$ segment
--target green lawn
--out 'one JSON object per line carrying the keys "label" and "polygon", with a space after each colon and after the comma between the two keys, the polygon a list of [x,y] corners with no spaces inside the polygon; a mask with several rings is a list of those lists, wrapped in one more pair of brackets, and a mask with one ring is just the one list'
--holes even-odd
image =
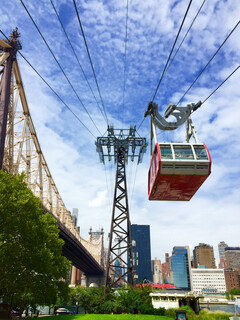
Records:
{"label": "green lawn", "polygon": [[170,318],[165,316],[147,315],[143,315],[123,314],[116,314],[112,315],[106,314],[84,314],[82,315],[72,315],[52,316],[48,316],[47,315],[46,320],[106,320],[156,320],[173,320],[173,318]]}

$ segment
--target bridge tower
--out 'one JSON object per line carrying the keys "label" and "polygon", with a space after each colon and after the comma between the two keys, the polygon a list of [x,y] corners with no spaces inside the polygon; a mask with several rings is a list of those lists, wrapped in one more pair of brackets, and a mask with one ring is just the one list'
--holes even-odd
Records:
{"label": "bridge tower", "polygon": [[[9,115],[9,122],[11,122],[11,127],[13,127],[13,115],[12,117],[13,112],[12,108],[13,106],[13,102],[10,98],[10,94],[12,81],[12,76],[13,64],[16,59],[16,55],[18,50],[22,48],[20,43],[18,39],[20,35],[16,28],[12,33],[8,42],[0,40],[0,52],[2,52],[0,59],[0,66],[4,66],[0,73],[2,73],[0,84],[0,169],[2,169],[3,164],[4,150],[6,134],[7,127],[8,113]],[[13,154],[9,154],[9,157],[8,157],[10,169],[12,169],[13,165]]]}
{"label": "bridge tower", "polygon": [[[129,157],[133,162],[136,157],[139,164],[142,161],[143,155],[146,150],[146,138],[136,137],[136,127],[130,127],[130,129],[116,129],[112,126],[108,126],[107,132],[107,136],[98,137],[96,143],[96,147],[100,157],[100,162],[105,163],[105,158],[108,158],[109,162],[113,158],[116,165],[116,175],[111,224],[107,262],[105,282],[105,293],[107,286],[116,287],[126,283],[130,285],[135,286],[132,249],[131,233],[126,178],[126,172],[125,168]],[[117,260],[120,262],[116,269],[115,265]]]}
{"label": "bridge tower", "polygon": [[102,263],[101,249],[102,245],[101,241],[97,242],[93,242],[83,239],[80,235],[80,227],[77,227],[70,212],[66,207],[54,181],[42,151],[31,115],[22,79],[17,57],[17,53],[20,53],[21,45],[19,41],[19,35],[17,27],[8,39],[4,34],[5,40],[0,39],[0,169],[6,172],[10,172],[14,175],[25,172],[25,181],[35,196],[39,197],[45,212],[49,212],[55,219],[59,230],[59,236],[64,242],[62,254],[77,268],[86,274],[87,278],[94,277],[101,283],[104,276],[104,267]]}

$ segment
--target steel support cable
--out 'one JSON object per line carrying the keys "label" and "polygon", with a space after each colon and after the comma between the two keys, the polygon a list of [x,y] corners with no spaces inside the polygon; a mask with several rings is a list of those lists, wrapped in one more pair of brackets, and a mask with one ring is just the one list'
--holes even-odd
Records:
{"label": "steel support cable", "polygon": [[145,119],[145,117],[144,117],[138,127],[137,130],[139,130],[143,123]]}
{"label": "steel support cable", "polygon": [[205,103],[220,87],[236,72],[240,67],[240,65],[238,65],[229,75],[228,77],[223,80],[220,84],[221,85],[219,85],[205,98],[201,104],[201,105]]}
{"label": "steel support cable", "polygon": [[167,70],[166,68],[165,74],[166,74],[170,66],[174,60],[180,49],[187,36],[193,25],[201,10],[206,1],[207,0],[204,0],[201,5],[191,24],[188,29],[180,44],[175,53],[173,57],[168,65]]}
{"label": "steel support cable", "polygon": [[[42,80],[49,88],[57,97],[65,106],[76,118],[85,128],[96,140],[96,138],[95,136],[89,129],[80,119],[71,109],[63,100],[49,84],[41,75],[33,66],[24,56],[19,50],[18,52],[20,55],[28,64]],[[4,34],[2,30],[0,30],[0,31],[6,39],[7,40],[8,40],[7,36]]]}
{"label": "steel support cable", "polygon": [[186,11],[180,27],[179,29],[173,45],[168,58],[163,71],[160,79],[154,94],[152,100],[153,102],[154,100],[156,95],[163,78],[167,67],[173,51],[177,41],[180,33],[182,29],[184,23],[189,10],[192,2],[192,0],[190,0]]}
{"label": "steel support cable", "polygon": [[[219,86],[218,86],[205,98],[201,104],[201,105],[205,103],[220,87],[236,72],[240,67],[240,65],[238,65],[232,72],[229,76],[222,81]],[[142,124],[145,118],[144,118],[142,122],[140,123]]]}
{"label": "steel support cable", "polygon": [[102,97],[98,83],[97,79],[93,65],[92,61],[88,47],[85,36],[81,22],[80,18],[76,4],[75,0],[73,0],[74,5],[78,20],[81,31],[84,41],[85,45],[88,55],[91,66],[95,80],[98,91],[101,101],[102,105],[105,115],[107,123],[108,125],[108,120],[105,107],[103,101]]}
{"label": "steel support cable", "polygon": [[125,99],[126,83],[126,61],[127,47],[127,43],[128,27],[128,0],[127,1],[126,12],[126,16],[125,33],[125,45],[124,62],[124,68],[123,85],[123,105],[122,118],[122,122],[123,120],[124,111],[125,103]]}
{"label": "steel support cable", "polygon": [[30,13],[23,2],[23,0],[20,0],[24,8],[28,14],[34,25],[42,38],[46,45],[53,57],[59,67],[72,89],[82,106],[88,115],[90,119],[101,136],[101,133],[98,128],[88,111],[87,109],[80,98],[72,84],[61,66],[53,52],[45,39],[37,25],[32,17]]}
{"label": "steel support cable", "polygon": [[[228,39],[238,26],[240,22],[240,19],[235,26],[231,31],[217,50],[211,58],[206,65],[201,71],[193,82],[181,98],[177,103],[176,106],[180,103],[193,86],[207,67],[211,62],[223,46]],[[143,123],[145,119],[144,117],[143,119],[138,127],[138,131],[139,129]]]}
{"label": "steel support cable", "polygon": [[203,104],[219,89],[235,72],[240,68],[240,65],[239,65],[231,72],[232,73],[219,84],[221,85],[219,85],[206,97],[202,103]]}
{"label": "steel support cable", "polygon": [[28,64],[36,73],[49,88],[56,96],[65,106],[75,117],[85,128],[94,138],[94,139],[98,139],[96,137],[90,130],[72,110],[63,100],[49,84],[41,75],[33,66],[22,54],[22,53],[18,51],[18,52],[20,55]]}
{"label": "steel support cable", "polygon": [[52,0],[50,0],[50,1],[52,5],[56,15],[60,23],[64,33],[67,39],[75,57],[82,72],[86,81],[93,96],[95,100],[100,111],[101,112],[104,119],[106,121],[105,117],[101,108],[100,107],[96,97],[90,84],[84,71],[77,55],[70,40],[66,31],[61,20],[53,3]]}
{"label": "steel support cable", "polygon": [[[152,100],[153,102],[158,91],[160,85],[164,76],[170,59],[175,46],[177,41],[182,28],[184,23],[189,10],[192,2],[192,0],[190,0],[186,11],[181,24],[176,37],[173,45],[168,58],[163,71],[160,79],[154,94],[152,98]],[[144,117],[138,127],[137,130],[139,130],[143,123],[145,119],[145,117]]]}
{"label": "steel support cable", "polygon": [[234,31],[238,26],[240,22],[240,19],[238,22],[228,35],[222,43],[214,54],[203,69],[201,71],[190,86],[189,87],[184,94],[177,103],[176,106],[179,104],[190,90],[199,78],[201,75],[205,70],[214,58],[223,46]]}

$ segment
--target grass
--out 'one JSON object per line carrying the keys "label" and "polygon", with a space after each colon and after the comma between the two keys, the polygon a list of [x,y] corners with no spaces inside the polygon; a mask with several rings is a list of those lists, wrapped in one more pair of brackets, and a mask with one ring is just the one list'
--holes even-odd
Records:
{"label": "grass", "polygon": [[54,316],[50,316],[46,317],[46,320],[173,320],[173,318],[168,317],[164,316],[150,315],[144,315],[124,314],[83,314],[81,315],[70,315]]}

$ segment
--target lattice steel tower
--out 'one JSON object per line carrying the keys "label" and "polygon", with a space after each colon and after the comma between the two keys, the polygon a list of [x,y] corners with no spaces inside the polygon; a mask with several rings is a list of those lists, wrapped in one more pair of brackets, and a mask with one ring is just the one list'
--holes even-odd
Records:
{"label": "lattice steel tower", "polygon": [[[147,148],[146,138],[136,137],[136,127],[130,127],[130,129],[114,129],[113,126],[108,126],[106,137],[98,137],[96,143],[97,151],[100,157],[100,160],[104,165],[106,156],[110,162],[113,157],[115,163],[117,164],[116,173],[116,178],[113,205],[108,254],[106,273],[105,288],[109,285],[113,287],[121,285],[125,283],[135,286],[135,283],[133,267],[132,247],[130,223],[128,200],[127,192],[126,173],[125,167],[129,157],[133,162],[136,157],[139,165],[142,161],[143,155]],[[115,264],[117,260],[120,262],[116,268]],[[118,239],[114,244],[114,237]],[[129,260],[127,257],[129,254]]]}

